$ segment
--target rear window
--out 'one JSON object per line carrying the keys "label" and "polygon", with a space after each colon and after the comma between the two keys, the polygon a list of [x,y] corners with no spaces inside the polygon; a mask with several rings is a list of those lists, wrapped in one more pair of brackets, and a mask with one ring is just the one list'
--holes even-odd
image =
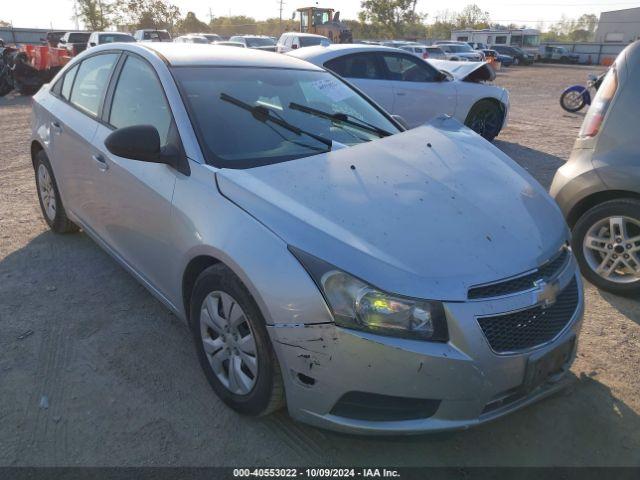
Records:
{"label": "rear window", "polygon": [[101,34],[99,37],[99,41],[101,44],[119,42],[135,42],[135,40],[132,36],[125,34]]}
{"label": "rear window", "polygon": [[73,43],[83,43],[88,41],[90,34],[88,33],[71,33],[68,38],[68,42]]}
{"label": "rear window", "polygon": [[328,40],[318,37],[306,37],[302,36],[304,37],[300,37],[300,47],[304,47],[313,46],[324,44],[324,45],[328,45]]}
{"label": "rear window", "polygon": [[171,39],[169,34],[165,31],[145,31],[144,34],[143,38],[146,40],[154,40],[158,41],[169,40]]}
{"label": "rear window", "polygon": [[246,42],[249,47],[256,47],[271,46],[276,45],[274,41],[268,38],[246,38]]}

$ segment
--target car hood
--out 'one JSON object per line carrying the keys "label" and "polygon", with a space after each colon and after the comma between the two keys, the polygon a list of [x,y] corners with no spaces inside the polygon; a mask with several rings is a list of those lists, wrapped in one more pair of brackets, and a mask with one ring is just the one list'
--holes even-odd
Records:
{"label": "car hood", "polygon": [[447,72],[452,75],[455,80],[461,81],[468,80],[475,77],[482,80],[491,81],[495,79],[495,71],[485,61],[479,62],[461,62],[445,60],[426,60],[436,68]]}
{"label": "car hood", "polygon": [[[543,188],[524,170],[496,148],[455,120],[440,118],[433,123],[378,140],[296,160],[249,169],[222,169],[217,172],[217,183],[222,194],[259,221],[289,244],[305,251],[388,292],[415,297],[455,301],[465,300],[470,286],[506,278],[532,269],[550,258],[568,238],[568,232],[559,209]],[[265,258],[265,265],[274,260]]]}

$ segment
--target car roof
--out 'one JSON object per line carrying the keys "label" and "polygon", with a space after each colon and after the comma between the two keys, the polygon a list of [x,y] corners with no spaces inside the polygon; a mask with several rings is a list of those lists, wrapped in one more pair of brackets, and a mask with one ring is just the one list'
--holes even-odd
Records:
{"label": "car roof", "polygon": [[[283,68],[307,70],[321,70],[321,69],[305,61],[288,56],[252,49],[241,49],[231,46],[203,44],[188,44],[168,42],[159,42],[145,43],[141,42],[118,45],[117,49],[137,52],[145,55],[154,54],[163,60],[166,64],[179,67],[188,66],[222,66],[245,67],[276,68]],[[110,46],[107,45],[91,49],[91,51],[108,50]]]}
{"label": "car roof", "polygon": [[303,32],[298,32],[292,31],[294,32],[285,32],[281,35],[286,36],[291,36],[308,37],[327,38],[326,36],[322,35]]}
{"label": "car roof", "polygon": [[383,51],[396,52],[403,51],[397,48],[379,45],[361,44],[332,44],[328,46],[317,46],[307,47],[289,52],[286,55],[310,61],[318,59],[327,60],[340,56],[353,53],[370,52]]}

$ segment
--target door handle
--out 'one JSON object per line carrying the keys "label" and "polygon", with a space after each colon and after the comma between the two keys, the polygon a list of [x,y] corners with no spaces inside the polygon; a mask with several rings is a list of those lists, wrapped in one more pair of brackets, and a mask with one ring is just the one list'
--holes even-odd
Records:
{"label": "door handle", "polygon": [[100,154],[96,154],[98,155],[92,155],[92,160],[97,163],[98,168],[102,171],[106,171],[109,167],[107,163],[105,158]]}
{"label": "door handle", "polygon": [[55,121],[51,123],[51,126],[55,133],[61,133],[62,131],[63,130],[61,124],[56,121]]}

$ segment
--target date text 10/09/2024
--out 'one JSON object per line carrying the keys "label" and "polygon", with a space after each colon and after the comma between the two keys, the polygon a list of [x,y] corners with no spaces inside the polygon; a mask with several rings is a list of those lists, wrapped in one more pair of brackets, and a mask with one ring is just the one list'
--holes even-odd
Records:
{"label": "date text 10/09/2024", "polygon": [[250,477],[261,477],[294,478],[299,477],[306,478],[380,478],[397,478],[401,476],[398,471],[393,469],[379,468],[307,468],[303,469],[293,468],[238,468],[233,470],[233,476],[237,478]]}

